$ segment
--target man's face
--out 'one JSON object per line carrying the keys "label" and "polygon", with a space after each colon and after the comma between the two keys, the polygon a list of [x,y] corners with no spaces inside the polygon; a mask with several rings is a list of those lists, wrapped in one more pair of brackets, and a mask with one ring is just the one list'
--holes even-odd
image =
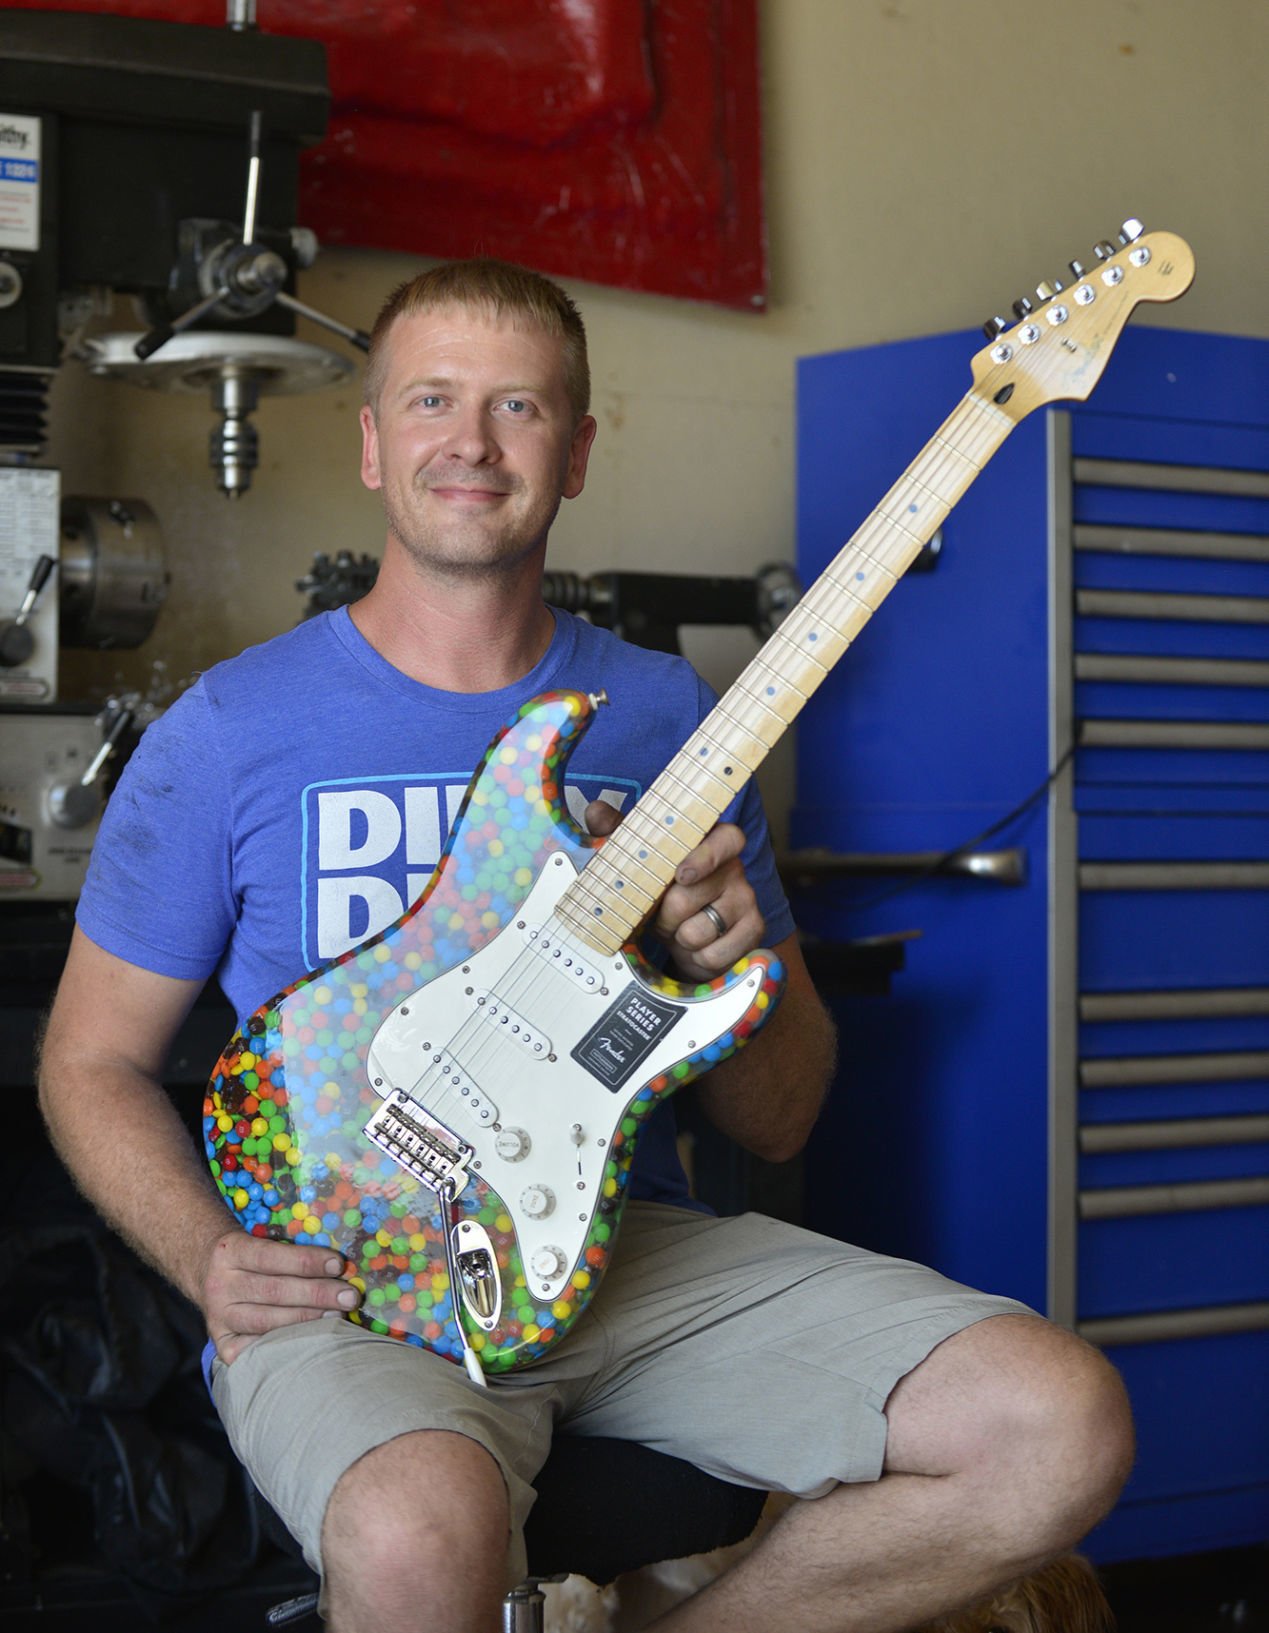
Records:
{"label": "man's face", "polygon": [[566,392],[561,343],[551,335],[457,305],[397,319],[388,335],[389,350],[377,412],[362,408],[362,479],[369,488],[381,490],[391,532],[419,565],[466,576],[485,576],[524,558],[542,545],[562,499],[581,493],[596,422],[587,415],[578,422]]}

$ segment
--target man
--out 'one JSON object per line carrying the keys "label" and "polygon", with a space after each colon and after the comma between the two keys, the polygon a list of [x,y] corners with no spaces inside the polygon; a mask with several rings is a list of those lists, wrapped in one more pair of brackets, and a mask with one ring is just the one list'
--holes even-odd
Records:
{"label": "man", "polygon": [[[448,1360],[323,1316],[357,1300],[330,1249],[252,1238],[230,1221],[157,1082],[167,1045],[202,982],[214,970],[242,1015],[318,963],[334,930],[312,909],[339,866],[371,847],[368,827],[311,842],[315,811],[336,812],[350,782],[380,793],[424,768],[436,793],[527,697],[556,685],[612,695],[576,755],[578,781],[610,796],[586,807],[593,830],[611,831],[621,795],[645,787],[709,706],[682,661],[634,651],[541,602],[546,539],[560,500],[581,494],[596,426],[588,411],[584,329],[572,301],[548,280],[493,262],[441,267],[397,291],[374,328],[363,413],[362,481],[382,494],[389,528],[378,583],[365,599],[215,668],[149,732],[110,805],[45,1044],[40,1098],[56,1145],[84,1190],[132,1243],[202,1308],[218,1352],[214,1396],[235,1448],[323,1574],[324,1611],[338,1633],[429,1627],[485,1633],[522,1561],[521,1527],[554,1424],[654,1442],[729,1478],[803,1497],[749,1559],[666,1619],[666,1628],[898,1630],[972,1600],[1073,1544],[1114,1501],[1131,1456],[1128,1414],[1116,1375],[1090,1347],[1008,1300],[977,1295],[926,1272],[757,1218],[718,1221],[689,1206],[663,1111],[650,1121],[612,1265],[592,1308],[540,1363],[479,1387]],[[789,1158],[807,1138],[832,1067],[832,1028],[810,984],[775,876],[753,790],[682,862],[652,926],[681,977],[711,980],[767,935],[789,970],[783,1005],[756,1039],[691,1090],[722,1130],[765,1158]],[[117,1183],[122,1158],[144,1187]]]}

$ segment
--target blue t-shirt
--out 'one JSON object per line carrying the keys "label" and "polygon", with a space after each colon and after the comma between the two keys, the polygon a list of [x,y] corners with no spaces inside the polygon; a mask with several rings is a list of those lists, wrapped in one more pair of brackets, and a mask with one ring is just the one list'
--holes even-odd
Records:
{"label": "blue t-shirt", "polygon": [[[466,787],[495,734],[528,698],[557,687],[607,693],[611,706],[599,709],[568,763],[564,793],[575,819],[594,798],[628,811],[712,706],[713,694],[684,659],[639,649],[558,609],[553,640],[536,668],[511,687],[478,694],[444,692],[417,683],[384,661],[341,607],[208,670],[144,735],[107,806],[76,913],[81,928],[101,948],[149,971],[190,980],[216,976],[241,1022],[281,989],[389,925],[418,897],[437,862]],[[726,815],[748,834],[743,860],[774,945],[794,928],[776,871],[758,793],[751,782]],[[688,1189],[675,1151],[672,1103],[664,1103],[641,1136],[631,1176],[631,1196],[685,1202]]]}

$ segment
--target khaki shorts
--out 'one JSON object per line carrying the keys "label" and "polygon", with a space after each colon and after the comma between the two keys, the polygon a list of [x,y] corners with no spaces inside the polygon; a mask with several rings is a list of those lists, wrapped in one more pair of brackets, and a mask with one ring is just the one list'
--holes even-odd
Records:
{"label": "khaki shorts", "polygon": [[988,1316],[1027,1311],[1012,1299],[979,1294],[914,1263],[882,1257],[755,1214],[724,1220],[660,1204],[632,1203],[601,1292],[574,1329],[537,1364],[477,1387],[456,1364],[335,1317],[283,1327],[252,1343],[231,1366],[213,1363],[213,1395],[235,1451],[319,1573],[321,1528],[327,1504],[339,1477],[368,1451],[406,1432],[437,1428],[464,1433],[488,1450],[502,1470],[510,1499],[509,1586],[526,1574],[522,1526],[535,1498],[533,1482],[557,1430],[640,1441],[741,1485],[813,1498],[844,1482],[871,1482],[881,1475],[886,1439],[885,1403],[895,1384],[945,1338]]}

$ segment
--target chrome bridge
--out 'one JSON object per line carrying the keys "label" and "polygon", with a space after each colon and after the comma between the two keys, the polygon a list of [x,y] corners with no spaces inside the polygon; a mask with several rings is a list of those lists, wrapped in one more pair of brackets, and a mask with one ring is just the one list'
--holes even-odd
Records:
{"label": "chrome bridge", "polygon": [[475,1150],[433,1117],[403,1090],[394,1088],[380,1104],[363,1127],[364,1135],[405,1170],[433,1191],[447,1190],[450,1196],[457,1196],[467,1184],[467,1170]]}

